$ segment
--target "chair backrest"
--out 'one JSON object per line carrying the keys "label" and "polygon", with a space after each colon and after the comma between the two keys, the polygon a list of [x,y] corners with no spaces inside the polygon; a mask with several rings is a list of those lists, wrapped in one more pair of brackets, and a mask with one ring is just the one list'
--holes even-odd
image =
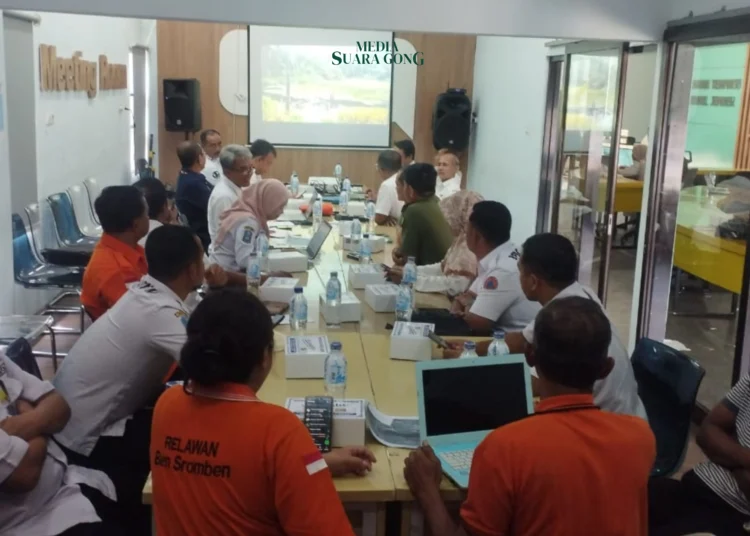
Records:
{"label": "chair backrest", "polygon": [[39,264],[33,253],[30,238],[22,219],[19,215],[14,213],[12,217],[13,255],[14,277],[17,281],[22,282],[21,278],[25,274],[39,266]]}
{"label": "chair backrest", "polygon": [[85,189],[88,195],[90,208],[94,221],[98,224],[100,223],[94,207],[94,203],[101,193],[101,188],[95,178],[91,177],[84,180],[83,183]]}
{"label": "chair backrest", "polygon": [[46,249],[57,249],[62,247],[49,203],[45,200],[40,203],[34,203],[27,206],[24,211],[26,216],[25,222],[28,226],[33,251],[40,263],[44,263],[44,257],[41,252]]}
{"label": "chair backrest", "polygon": [[656,438],[657,456],[652,471],[652,476],[667,476],[675,472],[680,466],[684,458],[691,424],[691,418],[699,386],[706,372],[696,361],[666,345],[644,337],[637,344],[631,360],[638,386],[639,395],[646,409],[650,426]]}
{"label": "chair backrest", "polygon": [[5,350],[5,356],[27,373],[35,376],[41,380],[42,378],[41,373],[30,343],[24,338],[19,338],[12,342]]}
{"label": "chair backrest", "polygon": [[100,233],[100,229],[97,229],[98,225],[94,219],[91,206],[86,189],[82,184],[78,185],[74,185],[68,188],[67,192],[72,202],[75,215],[78,226],[83,233],[89,236],[98,236]]}
{"label": "chair backrest", "polygon": [[85,237],[77,225],[75,213],[71,200],[67,193],[58,193],[52,195],[47,198],[53,213],[56,225],[61,241],[65,244],[73,244]]}

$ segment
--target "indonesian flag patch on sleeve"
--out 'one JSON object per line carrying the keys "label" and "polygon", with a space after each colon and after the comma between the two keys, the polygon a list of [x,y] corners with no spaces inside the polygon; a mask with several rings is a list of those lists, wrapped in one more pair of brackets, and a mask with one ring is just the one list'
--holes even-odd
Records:
{"label": "indonesian flag patch on sleeve", "polygon": [[309,475],[313,475],[319,472],[324,470],[328,467],[321,453],[320,452],[316,452],[303,456],[303,462]]}

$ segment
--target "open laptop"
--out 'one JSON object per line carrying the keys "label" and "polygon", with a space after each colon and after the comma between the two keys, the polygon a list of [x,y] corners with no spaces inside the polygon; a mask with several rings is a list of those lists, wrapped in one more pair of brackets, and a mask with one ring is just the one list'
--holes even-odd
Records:
{"label": "open laptop", "polygon": [[533,413],[533,401],[529,368],[523,355],[506,355],[506,356],[418,362],[416,366],[420,440],[428,442],[440,460],[445,474],[461,488],[467,489],[472,458],[475,449],[488,434],[500,426],[519,420]]}

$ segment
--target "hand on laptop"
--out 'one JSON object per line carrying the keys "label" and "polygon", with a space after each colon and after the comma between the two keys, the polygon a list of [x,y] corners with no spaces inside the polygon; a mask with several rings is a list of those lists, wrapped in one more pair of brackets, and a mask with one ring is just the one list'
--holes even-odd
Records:
{"label": "hand on laptop", "polygon": [[452,340],[447,342],[450,348],[443,350],[443,359],[454,359],[459,358],[463,350],[465,340]]}
{"label": "hand on laptop", "polygon": [[425,441],[423,445],[411,453],[405,461],[404,470],[404,476],[413,496],[419,500],[431,494],[439,494],[439,490],[442,479],[442,470],[441,463],[430,446]]}
{"label": "hand on laptop", "polygon": [[367,448],[363,446],[352,446],[335,449],[323,455],[333,477],[343,476],[350,474],[354,474],[358,476],[365,476],[372,468],[372,464],[377,461],[373,453]]}

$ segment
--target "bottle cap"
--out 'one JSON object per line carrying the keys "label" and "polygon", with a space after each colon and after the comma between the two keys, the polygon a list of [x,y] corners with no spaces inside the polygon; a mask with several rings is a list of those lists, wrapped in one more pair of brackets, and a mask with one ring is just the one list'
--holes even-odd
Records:
{"label": "bottle cap", "polygon": [[413,256],[409,256],[407,259],[408,262],[415,262],[416,260],[417,259]]}
{"label": "bottle cap", "polygon": [[331,277],[336,277],[337,275],[337,271],[331,271],[330,273]]}
{"label": "bottle cap", "polygon": [[370,234],[369,236],[369,233],[364,233],[363,236],[363,238],[369,238]]}
{"label": "bottle cap", "polygon": [[498,330],[493,332],[493,338],[498,339],[504,339],[504,331]]}
{"label": "bottle cap", "polygon": [[474,350],[476,346],[475,342],[471,341],[466,341],[464,344],[464,349],[467,350]]}
{"label": "bottle cap", "polygon": [[339,342],[332,342],[330,346],[332,350],[341,350],[342,348],[342,344]]}
{"label": "bottle cap", "polygon": [[300,286],[296,287],[295,286],[294,293],[297,294],[302,294],[303,292],[303,287],[298,287]]}

